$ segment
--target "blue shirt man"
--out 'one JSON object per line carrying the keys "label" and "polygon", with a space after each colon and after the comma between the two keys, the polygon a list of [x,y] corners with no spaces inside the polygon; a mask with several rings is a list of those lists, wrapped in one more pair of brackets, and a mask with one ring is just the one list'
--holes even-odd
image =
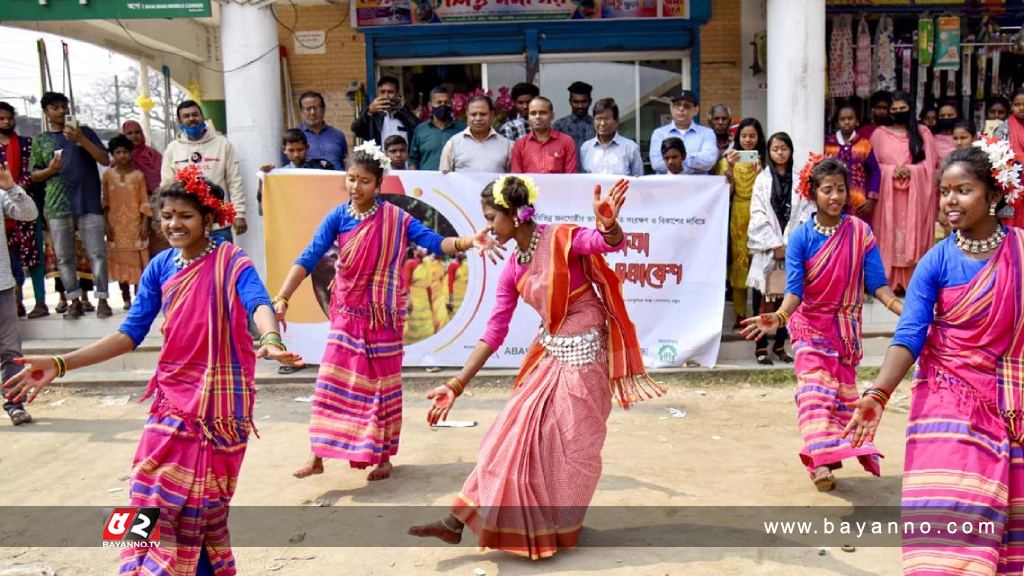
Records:
{"label": "blue shirt man", "polygon": [[[298,128],[305,134],[308,147],[308,157],[327,160],[337,170],[344,170],[348,152],[347,142],[343,132],[325,123],[324,119],[325,107],[325,101],[319,93],[310,91],[302,94],[299,99],[300,109],[303,121]],[[281,164],[287,164],[288,160],[282,152]]]}
{"label": "blue shirt man", "polygon": [[669,137],[677,137],[683,140],[687,152],[684,164],[684,174],[708,174],[716,164],[719,154],[716,135],[712,129],[695,123],[694,119],[699,117],[699,101],[694,91],[682,90],[672,96],[671,113],[674,121],[652,131],[649,152],[649,156],[652,168],[659,174],[666,174],[667,170],[660,151],[662,141]]}

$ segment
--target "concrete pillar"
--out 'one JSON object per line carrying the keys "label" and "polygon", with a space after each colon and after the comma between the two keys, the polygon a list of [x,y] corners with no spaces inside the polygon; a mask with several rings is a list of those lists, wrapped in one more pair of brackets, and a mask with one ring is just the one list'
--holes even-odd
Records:
{"label": "concrete pillar", "polygon": [[767,5],[767,136],[778,131],[785,131],[792,137],[794,144],[794,169],[797,174],[804,164],[810,151],[821,153],[824,141],[824,128],[826,69],[825,31],[826,27],[825,0],[768,0]]}
{"label": "concrete pillar", "polygon": [[247,206],[246,218],[249,232],[236,238],[236,242],[249,254],[261,275],[265,277],[266,265],[262,219],[259,215],[256,199],[258,181],[257,172],[261,165],[276,164],[280,153],[280,140],[283,129],[280,69],[277,28],[269,8],[261,8],[224,2],[221,6],[221,40],[224,77],[223,82],[229,137],[239,155]]}

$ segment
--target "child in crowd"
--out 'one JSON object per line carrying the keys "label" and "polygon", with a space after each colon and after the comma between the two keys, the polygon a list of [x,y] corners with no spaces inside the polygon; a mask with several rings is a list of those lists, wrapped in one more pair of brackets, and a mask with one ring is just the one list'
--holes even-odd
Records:
{"label": "child in crowd", "polygon": [[133,167],[132,158],[133,143],[125,136],[120,134],[110,139],[108,147],[114,162],[113,167],[102,174],[102,200],[106,222],[110,278],[119,283],[124,303],[124,310],[129,310],[131,303],[130,285],[134,285],[137,296],[142,272],[149,261],[149,233],[152,210],[149,204],[145,178],[144,174]]}
{"label": "child in crowd", "polygon": [[677,175],[683,173],[683,167],[686,157],[686,150],[683,142],[680,138],[673,137],[662,140],[661,149],[661,153],[667,169],[667,173]]}
{"label": "child in crowd", "polygon": [[398,170],[405,170],[408,157],[408,145],[405,139],[400,135],[392,135],[385,139],[383,144],[384,150],[391,163],[391,169]]}
{"label": "child in crowd", "polygon": [[[330,161],[319,158],[307,159],[309,149],[308,141],[302,130],[296,129],[289,129],[284,132],[282,140],[282,154],[284,159],[280,168],[299,168],[329,170],[335,170],[335,166]],[[260,215],[263,215],[262,202],[262,180],[256,192]],[[261,167],[260,172],[269,173],[275,168],[269,164]]]}
{"label": "child in crowd", "polygon": [[952,135],[956,148],[967,148],[971,147],[973,142],[976,138],[976,130],[974,124],[968,120],[960,120],[954,124]]}

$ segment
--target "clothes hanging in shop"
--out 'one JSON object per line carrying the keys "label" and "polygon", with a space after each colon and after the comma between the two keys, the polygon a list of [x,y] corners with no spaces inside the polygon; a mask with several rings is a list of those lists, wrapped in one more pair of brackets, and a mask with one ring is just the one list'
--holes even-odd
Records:
{"label": "clothes hanging in shop", "polygon": [[829,76],[830,96],[841,98],[852,96],[854,92],[854,67],[851,23],[851,15],[845,14],[834,18],[830,49]]}
{"label": "clothes hanging in shop", "polygon": [[858,23],[858,29],[856,39],[856,49],[855,70],[854,74],[855,82],[855,95],[863,99],[870,98],[871,89],[872,47],[872,41],[869,26],[866,19],[862,13]]}
{"label": "clothes hanging in shop", "polygon": [[896,89],[895,82],[895,55],[893,43],[893,20],[887,16],[881,16],[876,32],[876,51],[874,59],[873,91],[882,90],[892,91]]}

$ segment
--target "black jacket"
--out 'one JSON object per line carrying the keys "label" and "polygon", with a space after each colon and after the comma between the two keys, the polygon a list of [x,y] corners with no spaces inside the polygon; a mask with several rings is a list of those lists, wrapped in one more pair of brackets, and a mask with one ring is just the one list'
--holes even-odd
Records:
{"label": "black jacket", "polygon": [[[365,141],[374,140],[379,146],[383,147],[381,135],[384,119],[386,114],[382,112],[370,114],[367,107],[352,123],[351,129],[355,136]],[[394,114],[406,131],[405,138],[410,145],[415,127],[419,123],[413,114],[404,107]]]}

